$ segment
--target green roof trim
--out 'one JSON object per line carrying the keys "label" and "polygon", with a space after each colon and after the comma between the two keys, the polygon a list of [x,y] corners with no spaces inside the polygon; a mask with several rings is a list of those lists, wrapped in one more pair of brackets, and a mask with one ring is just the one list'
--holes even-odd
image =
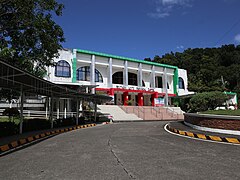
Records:
{"label": "green roof trim", "polygon": [[164,67],[174,69],[178,69],[178,67],[170,65],[162,64],[159,63],[146,61],[132,58],[130,58],[119,56],[108,54],[102,53],[91,51],[79,49],[76,49],[77,52],[86,54],[90,54],[99,56],[103,57],[112,58],[116,59],[129,61],[134,62],[145,64],[158,66],[160,67]]}

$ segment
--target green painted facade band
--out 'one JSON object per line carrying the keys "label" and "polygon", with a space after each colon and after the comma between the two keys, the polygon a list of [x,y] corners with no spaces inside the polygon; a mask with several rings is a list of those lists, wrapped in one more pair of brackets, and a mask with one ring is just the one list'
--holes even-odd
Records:
{"label": "green painted facade band", "polygon": [[171,68],[172,69],[178,69],[176,68],[178,67],[174,66],[163,64],[152,62],[141,60],[136,59],[132,58],[130,58],[119,56],[113,55],[102,53],[91,51],[83,50],[79,49],[75,50],[80,53],[88,54],[93,55],[95,55],[103,57],[111,58],[120,60],[124,60],[134,62],[146,64],[153,65],[161,67]]}
{"label": "green painted facade band", "polygon": [[72,67],[72,71],[73,75],[72,78],[72,82],[75,83],[76,81],[76,74],[77,62],[76,53],[76,49],[73,49],[73,58],[72,62],[73,60]]}
{"label": "green painted facade band", "polygon": [[174,85],[174,95],[175,93],[177,97],[178,95],[177,89],[178,83],[178,69],[177,67],[174,71],[174,77],[173,81]]}

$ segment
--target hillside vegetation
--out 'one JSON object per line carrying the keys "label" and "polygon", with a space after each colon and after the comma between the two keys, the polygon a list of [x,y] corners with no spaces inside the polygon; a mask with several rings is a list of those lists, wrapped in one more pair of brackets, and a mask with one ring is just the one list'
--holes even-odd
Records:
{"label": "hillside vegetation", "polygon": [[175,53],[171,52],[166,54],[161,57],[157,55],[154,59],[146,58],[144,60],[150,61],[178,66],[180,68],[186,69],[188,72],[188,90],[197,92],[220,91],[232,91],[236,92],[240,95],[240,45],[236,46],[231,44],[232,45],[224,45],[218,48],[201,48],[187,49],[181,53],[177,52]]}

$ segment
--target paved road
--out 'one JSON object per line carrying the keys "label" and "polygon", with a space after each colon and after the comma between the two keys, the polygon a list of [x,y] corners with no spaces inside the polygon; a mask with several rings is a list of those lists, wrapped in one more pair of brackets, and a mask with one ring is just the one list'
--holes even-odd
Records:
{"label": "paved road", "polygon": [[240,146],[213,143],[194,140],[173,135],[164,131],[163,127],[166,122],[140,122],[138,123],[126,123],[106,125],[86,129],[82,129],[58,135],[34,145],[7,155],[0,158],[0,179],[83,179],[179,179],[240,179],[240,158],[239,154],[240,150]]}

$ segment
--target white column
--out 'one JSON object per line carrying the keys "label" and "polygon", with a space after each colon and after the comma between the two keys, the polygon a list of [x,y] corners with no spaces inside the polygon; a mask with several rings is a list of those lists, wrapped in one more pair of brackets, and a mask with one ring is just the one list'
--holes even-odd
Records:
{"label": "white column", "polygon": [[23,104],[24,98],[24,94],[22,86],[21,89],[20,95],[21,97],[20,96],[21,101],[20,108],[20,120],[19,133],[22,134],[23,124],[23,110],[24,102]]}
{"label": "white column", "polygon": [[156,84],[155,79],[155,67],[153,64],[152,68],[151,77],[151,88],[155,88],[156,85],[154,84]]}
{"label": "white column", "polygon": [[124,61],[124,66],[123,79],[123,85],[128,86],[128,61]]}
{"label": "white column", "polygon": [[108,87],[112,87],[112,58],[109,58],[109,62],[108,71]]}
{"label": "white column", "polygon": [[55,101],[58,101],[56,102],[57,114],[57,119],[59,119],[59,98]]}
{"label": "white column", "polygon": [[76,125],[78,125],[79,113],[79,100],[77,98],[77,102],[76,113]]}
{"label": "white column", "polygon": [[[90,81],[91,85],[95,85],[95,55],[92,55],[91,59],[90,72]],[[90,93],[94,94],[95,92],[95,88],[92,88],[92,92]]]}
{"label": "white column", "polygon": [[46,97],[45,106],[46,104],[46,109],[45,116],[47,120],[48,118],[48,109],[49,103],[49,99],[50,98]]}
{"label": "white column", "polygon": [[142,81],[142,63],[139,63],[138,70],[138,77],[137,75],[138,79],[138,86],[142,87],[143,86]]}
{"label": "white column", "polygon": [[50,101],[50,116],[51,128],[53,128],[53,96],[51,96]]}
{"label": "white column", "polygon": [[80,100],[79,103],[79,112],[81,112],[80,116],[82,116],[82,109],[83,111],[82,104],[82,100]]}
{"label": "white column", "polygon": [[82,116],[86,115],[84,113],[84,107],[83,109],[84,105],[84,100],[82,100]]}
{"label": "white column", "polygon": [[94,105],[94,122],[96,122],[97,116],[97,102],[95,100]]}
{"label": "white column", "polygon": [[165,66],[164,71],[164,83],[165,95],[164,99],[165,97],[165,106],[168,106],[168,90],[167,86],[168,80],[167,73],[167,69]]}
{"label": "white column", "polygon": [[66,103],[66,99],[64,99],[64,116],[65,120],[67,116],[67,110]]}
{"label": "white column", "polygon": [[67,99],[67,111],[70,112],[71,110],[71,106],[70,99]]}

